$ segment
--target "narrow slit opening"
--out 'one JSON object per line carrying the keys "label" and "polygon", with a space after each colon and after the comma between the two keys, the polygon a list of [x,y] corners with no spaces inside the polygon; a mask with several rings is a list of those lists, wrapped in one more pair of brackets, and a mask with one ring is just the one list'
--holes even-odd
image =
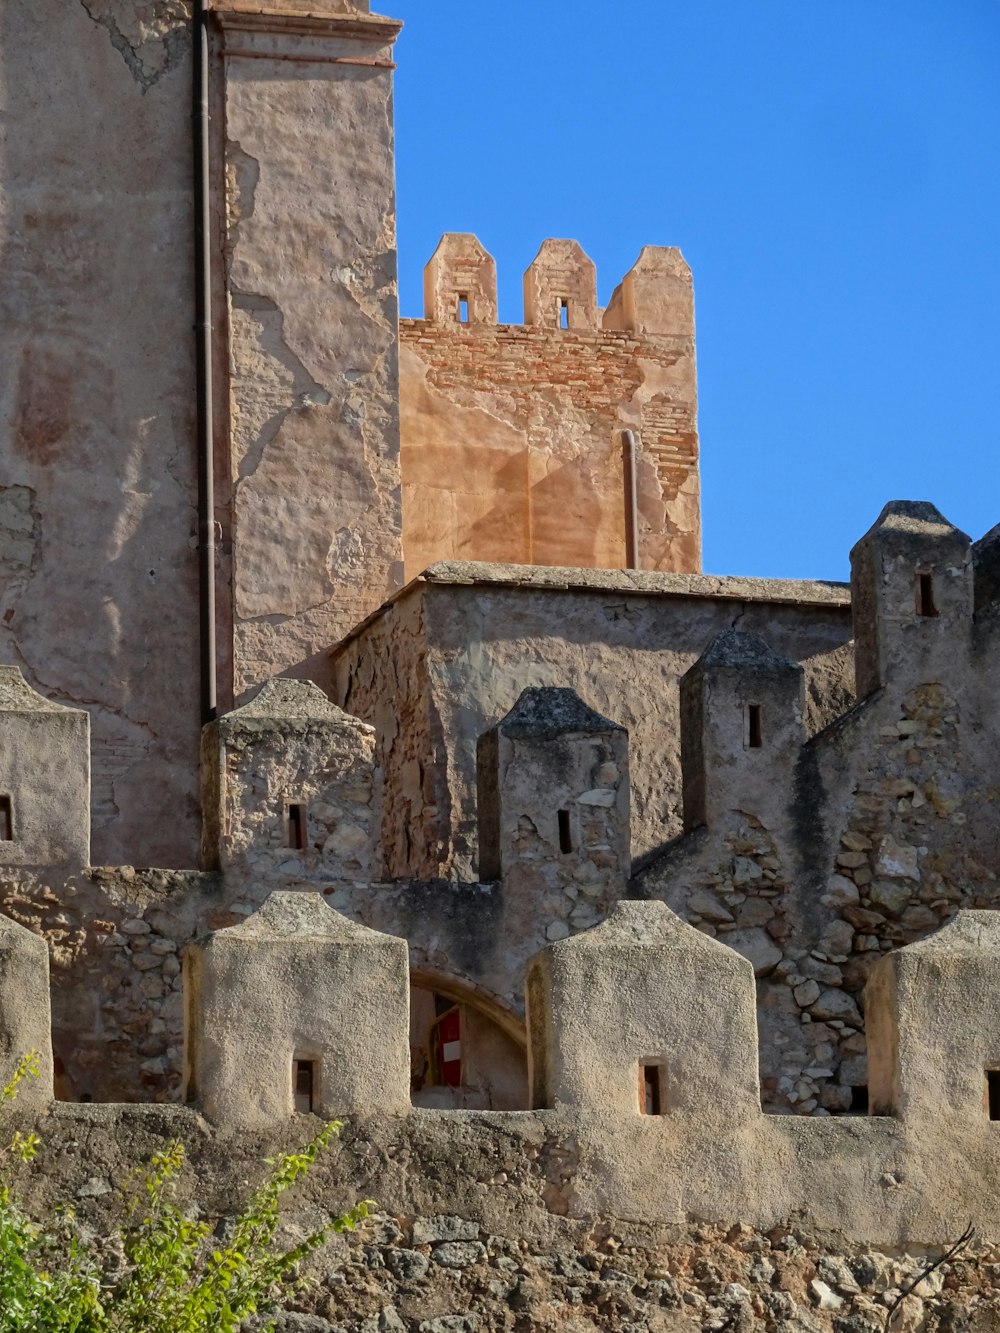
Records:
{"label": "narrow slit opening", "polygon": [[563,855],[573,852],[573,846],[570,819],[570,812],[566,810],[558,810],[558,829],[560,850]]}
{"label": "narrow slit opening", "polygon": [[639,1078],[639,1105],[640,1113],[646,1116],[658,1116],[662,1114],[662,1089],[661,1066],[654,1064],[640,1065]]}
{"label": "narrow slit opening", "polygon": [[13,841],[13,823],[12,800],[9,795],[0,795],[0,841]]}
{"label": "narrow slit opening", "polygon": [[462,324],[469,324],[469,298],[467,294],[458,294],[458,322]]}
{"label": "narrow slit opening", "polygon": [[565,298],[560,298],[559,305],[559,315],[560,327],[565,330],[569,330],[569,301]]}
{"label": "narrow slit opening", "polygon": [[985,1070],[986,1086],[986,1107],[990,1121],[1000,1121],[1000,1069]]}
{"label": "narrow slit opening", "polygon": [[315,1110],[314,1102],[316,1081],[315,1076],[315,1061],[296,1059],[293,1063],[293,1076],[294,1106],[296,1113],[311,1113]]}
{"label": "narrow slit opening", "polygon": [[852,1087],[852,1094],[849,1112],[854,1115],[867,1115],[869,1111],[869,1096],[868,1087],[866,1084]]}
{"label": "narrow slit opening", "polygon": [[307,847],[307,816],[305,804],[300,803],[289,803],[287,810],[287,831],[286,844],[290,849],[303,850]]}
{"label": "narrow slit opening", "polygon": [[747,708],[747,748],[762,748],[762,707],[758,704],[750,704]]}
{"label": "narrow slit opening", "polygon": [[916,578],[916,611],[918,616],[922,617],[933,618],[938,616],[938,611],[935,604],[934,595],[933,576],[930,572],[918,571]]}

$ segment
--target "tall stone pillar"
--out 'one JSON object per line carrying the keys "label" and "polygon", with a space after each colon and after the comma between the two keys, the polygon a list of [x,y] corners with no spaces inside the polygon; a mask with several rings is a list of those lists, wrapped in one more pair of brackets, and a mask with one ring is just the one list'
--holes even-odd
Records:
{"label": "tall stone pillar", "polygon": [[311,0],[298,6],[279,0],[239,8],[239,0],[224,0],[216,9],[224,73],[226,215],[225,236],[232,543],[233,690],[238,702],[267,678],[292,669],[308,675],[309,663],[399,587],[402,575],[399,457],[397,296],[391,48],[402,24],[368,13],[365,0]]}

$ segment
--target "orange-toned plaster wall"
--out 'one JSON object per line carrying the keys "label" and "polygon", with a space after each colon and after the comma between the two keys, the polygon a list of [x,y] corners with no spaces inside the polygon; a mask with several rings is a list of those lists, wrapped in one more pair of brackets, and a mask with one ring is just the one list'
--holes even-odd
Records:
{"label": "orange-toned plaster wall", "polygon": [[690,274],[678,251],[647,250],[603,313],[597,309],[594,267],[573,242],[547,242],[526,276],[526,325],[497,325],[494,266],[473,236],[448,236],[428,268],[426,319],[401,321],[401,455],[405,570],[408,579],[439,559],[468,559],[543,565],[620,568],[628,566],[625,431],[632,430],[635,438],[639,567],[670,572],[698,572],[701,564],[693,315]]}

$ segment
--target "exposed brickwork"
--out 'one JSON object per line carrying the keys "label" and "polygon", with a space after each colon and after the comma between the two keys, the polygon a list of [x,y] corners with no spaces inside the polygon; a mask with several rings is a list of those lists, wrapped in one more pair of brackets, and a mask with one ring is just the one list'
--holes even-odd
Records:
{"label": "exposed brickwork", "polygon": [[642,567],[670,572],[696,572],[700,565],[699,531],[679,523],[674,510],[693,492],[697,502],[698,440],[693,402],[675,402],[661,392],[645,398],[640,391],[647,380],[666,375],[689,354],[683,338],[648,339],[620,330],[568,330],[509,325],[439,325],[413,319],[401,321],[401,343],[426,375],[425,384],[447,401],[502,417],[522,430],[525,450],[543,457],[565,455],[564,463],[590,481],[595,524],[568,532],[560,496],[573,502],[573,491],[556,483],[549,488],[534,485],[530,467],[524,467],[533,502],[526,520],[501,534],[501,549],[477,549],[475,533],[413,531],[411,516],[417,521],[421,492],[427,488],[420,461],[409,447],[406,390],[403,402],[404,545],[408,576],[440,558],[495,558],[537,564],[625,565],[625,514],[621,432],[630,427],[640,434],[649,474],[643,477],[639,507],[645,522]]}
{"label": "exposed brickwork", "polygon": [[495,274],[491,267],[473,292],[469,257],[492,264],[474,237],[446,237],[428,270],[431,298],[426,318],[401,321],[401,429],[404,553],[408,578],[438,560],[460,558],[543,565],[621,568],[630,565],[629,514],[630,466],[625,459],[625,432],[635,434],[635,533],[640,569],[696,573],[701,566],[693,317],[690,275],[678,251],[646,251],[640,263],[646,284],[626,308],[616,299],[602,321],[593,296],[594,268],[576,246],[568,269],[559,256],[569,243],[547,242],[526,277],[529,309],[540,322],[504,326],[495,323]]}

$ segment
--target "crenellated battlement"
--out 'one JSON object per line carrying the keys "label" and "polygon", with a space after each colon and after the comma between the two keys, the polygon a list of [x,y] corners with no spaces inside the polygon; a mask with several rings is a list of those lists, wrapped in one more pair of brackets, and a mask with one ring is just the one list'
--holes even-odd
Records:
{"label": "crenellated battlement", "polygon": [[[536,257],[524,273],[524,326],[578,333],[610,329],[649,338],[694,339],[693,283],[690,269],[677,247],[647,246],[614,292],[606,310],[598,307],[596,267],[576,240],[549,238],[543,241]],[[462,328],[472,332],[498,323],[498,286],[496,262],[474,234],[446,232],[424,271],[424,320],[403,320],[404,328],[415,330],[420,323]]]}
{"label": "crenellated battlement", "polygon": [[973,542],[926,501],[892,501],[854,546],[851,584],[702,575],[694,281],[680,249],[654,244],[596,265],[575,239],[547,238],[517,266],[524,309],[500,318],[497,262],[475,234],[444,234],[428,261],[420,317],[399,320],[392,81],[401,24],[361,0],[119,0],[98,5],[36,0],[4,8],[4,359],[0,491],[0,1012],[0,1083],[34,1049],[39,1072],[6,1107],[11,1132],[39,1130],[44,1153],[10,1180],[45,1217],[56,1197],[79,1205],[82,1235],[105,1237],[118,1186],[171,1139],[190,1150],[176,1203],[222,1233],[255,1160],[309,1141],[323,1117],[346,1116],[343,1134],[290,1202],[289,1236],[311,1234],[323,1212],[372,1196],[382,1211],[349,1252],[336,1237],[290,1325],[358,1333],[684,1328],[872,1333],[932,1250],[978,1225],[980,1309],[958,1264],[923,1279],[939,1296],[906,1299],[891,1328],[983,1333],[1000,1319],[1000,733],[1000,526]]}
{"label": "crenellated battlement", "polygon": [[[479,1134],[503,1133],[526,1163],[537,1155],[536,1126],[561,1150],[572,1149],[576,1163],[564,1214],[579,1219],[607,1214],[660,1224],[733,1215],[764,1229],[793,1214],[854,1244],[947,1243],[970,1212],[988,1236],[1000,1223],[996,1189],[1000,1157],[996,994],[1000,993],[996,913],[963,913],[929,941],[892,953],[875,970],[866,995],[878,1113],[863,1120],[801,1122],[762,1113],[758,1096],[754,970],[737,952],[691,928],[660,903],[623,902],[599,928],[548,946],[533,959],[528,974],[528,1049],[533,1117],[480,1113]],[[185,973],[189,1103],[227,1136],[282,1132],[298,1115],[346,1113],[371,1128],[389,1120],[394,1141],[420,1139],[422,1118],[442,1113],[409,1109],[406,1062],[408,968],[406,943],[349,922],[311,893],[276,893],[241,928],[220,930],[188,949]],[[40,1043],[42,1080],[29,1095],[33,1107],[44,1108],[51,1065],[44,1031],[45,948],[28,932],[15,928],[4,935],[3,1037]],[[174,1116],[172,1132],[194,1131],[197,1123]],[[25,996],[39,1005],[25,1026]]]}
{"label": "crenellated battlement", "polygon": [[[614,713],[640,649],[626,646],[606,679],[587,665],[589,688],[537,682],[539,668],[475,735],[479,872],[475,881],[382,878],[381,811],[395,824],[399,806],[385,804],[385,740],[400,744],[413,712],[404,695],[368,723],[337,706],[315,683],[280,678],[203,730],[205,869],[182,874],[87,866],[83,812],[90,806],[86,715],[48,703],[13,668],[0,675],[0,742],[9,822],[0,849],[8,891],[0,1027],[3,1049],[43,1051],[38,1100],[183,1099],[223,1130],[264,1131],[301,1112],[410,1116],[466,1107],[491,1114],[533,1109],[590,1145],[578,1197],[646,1217],[716,1208],[715,1161],[750,1218],[797,1206],[808,1175],[810,1207],[830,1225],[874,1235],[886,1212],[845,1204],[825,1166],[850,1142],[858,1172],[937,1180],[940,1134],[958,1136],[964,1168],[955,1199],[993,1214],[987,1185],[1000,1160],[1000,1051],[995,1047],[1000,865],[994,749],[997,672],[990,540],[974,544],[925,503],[892,502],[854,549],[852,592],[859,701],[809,731],[808,697],[822,680],[791,653],[802,626],[776,651],[765,634],[724,621],[686,667],[650,677],[643,712],[679,719],[681,783],[659,794],[683,806],[683,829],[633,864],[631,822],[635,742]],[[651,1152],[671,1162],[669,1199],[635,1164]],[[784,1189],[757,1202],[759,1162],[782,1160]],[[533,617],[546,619],[530,581],[517,592]],[[397,678],[427,678],[428,665],[396,665]],[[947,1234],[942,1215],[926,1214],[927,1235]],[[398,653],[409,620],[402,615],[390,637]],[[482,616],[492,597],[466,585]],[[686,619],[704,626],[705,606],[692,604]]]}
{"label": "crenellated battlement", "polygon": [[404,554],[409,577],[441,559],[470,559],[532,564],[696,572],[701,567],[693,292],[690,272],[678,249],[647,247],[615,293],[606,312],[598,308],[595,266],[576,241],[547,239],[524,275],[524,324],[498,324],[496,263],[474,234],[446,234],[425,269],[425,317],[400,323]]}

